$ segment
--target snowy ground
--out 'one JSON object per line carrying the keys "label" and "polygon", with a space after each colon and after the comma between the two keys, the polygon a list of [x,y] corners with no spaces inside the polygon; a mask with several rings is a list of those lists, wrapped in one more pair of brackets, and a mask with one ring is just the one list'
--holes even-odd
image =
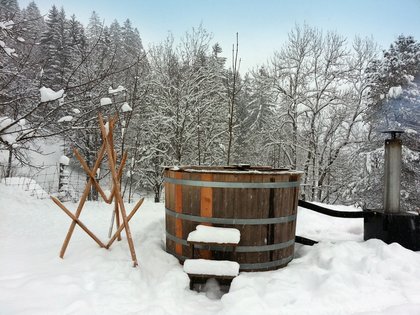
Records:
{"label": "snowy ground", "polygon": [[[206,294],[188,290],[188,278],[175,258],[164,252],[164,206],[147,200],[132,220],[131,226],[140,266],[133,269],[126,240],[115,244],[109,251],[100,248],[77,227],[70,243],[64,260],[57,257],[70,222],[69,218],[50,200],[38,200],[24,192],[0,184],[0,315],[21,314],[184,314],[359,314],[420,314],[420,253],[407,250],[396,244],[387,245],[377,240],[362,242],[362,221],[358,219],[338,219],[330,218],[305,210],[300,210],[298,217],[298,235],[324,241],[313,247],[296,245],[295,259],[285,268],[276,271],[255,273],[242,273],[233,281],[230,292],[220,297],[217,286],[210,286]],[[104,203],[87,203],[81,218],[102,240],[106,241],[112,208]],[[68,207],[74,212],[77,205],[69,203]]]}

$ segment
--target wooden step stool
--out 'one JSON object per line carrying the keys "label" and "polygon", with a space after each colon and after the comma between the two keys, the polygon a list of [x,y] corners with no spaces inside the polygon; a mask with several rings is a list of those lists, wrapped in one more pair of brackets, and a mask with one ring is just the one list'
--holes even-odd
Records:
{"label": "wooden step stool", "polygon": [[236,261],[222,260],[195,259],[194,254],[196,244],[197,245],[204,247],[216,245],[232,248],[232,259],[236,259],[236,247],[240,240],[240,233],[238,229],[230,228],[226,228],[198,225],[195,231],[190,232],[188,236],[187,241],[191,248],[191,259],[186,259],[184,263],[184,270],[188,275],[190,279],[190,289],[193,289],[194,283],[203,283],[208,279],[213,278],[217,279],[221,283],[229,285],[234,278],[239,274],[239,265]]}

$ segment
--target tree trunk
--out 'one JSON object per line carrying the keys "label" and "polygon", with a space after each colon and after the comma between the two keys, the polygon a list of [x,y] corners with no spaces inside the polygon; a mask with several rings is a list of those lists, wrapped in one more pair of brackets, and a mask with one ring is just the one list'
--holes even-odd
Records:
{"label": "tree trunk", "polygon": [[155,184],[154,189],[155,194],[154,201],[155,203],[159,203],[160,201],[161,189],[161,185],[159,184]]}
{"label": "tree trunk", "polygon": [[198,110],[197,112],[197,137],[198,155],[198,165],[201,165],[201,127],[200,114]]}
{"label": "tree trunk", "polygon": [[310,148],[309,149],[307,154],[307,158],[304,167],[304,182],[303,189],[302,198],[305,202],[306,198],[306,193],[308,181],[309,171],[309,165],[312,158],[312,152]]}
{"label": "tree trunk", "polygon": [[11,177],[12,168],[13,152],[13,148],[10,146],[9,145],[8,152],[8,159],[6,171],[5,175],[6,179],[7,177]]}
{"label": "tree trunk", "polygon": [[313,156],[312,159],[312,182],[311,195],[311,199],[312,201],[316,201],[316,191],[318,187],[318,182],[316,178],[316,160],[317,152],[315,151]]}
{"label": "tree trunk", "polygon": [[293,114],[294,118],[292,126],[293,130],[292,137],[293,144],[292,142],[292,161],[291,169],[296,169],[297,165],[297,155],[298,135],[298,127],[296,122],[297,120],[297,113],[295,109]]}
{"label": "tree trunk", "polygon": [[233,125],[235,100],[237,92],[237,78],[239,69],[238,60],[238,33],[236,33],[236,51],[233,45],[232,54],[232,64],[233,80],[231,92],[229,96],[229,111],[228,132],[229,138],[227,152],[227,165],[229,165],[231,161],[231,156],[233,140]]}

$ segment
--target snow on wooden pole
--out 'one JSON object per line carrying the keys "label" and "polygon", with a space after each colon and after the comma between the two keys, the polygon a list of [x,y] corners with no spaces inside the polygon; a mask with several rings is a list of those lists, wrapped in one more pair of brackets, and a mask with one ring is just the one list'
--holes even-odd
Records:
{"label": "snow on wooden pole", "polygon": [[59,164],[59,182],[58,187],[59,197],[61,201],[68,201],[69,193],[69,172],[67,168],[69,164],[69,158],[64,155],[60,157]]}

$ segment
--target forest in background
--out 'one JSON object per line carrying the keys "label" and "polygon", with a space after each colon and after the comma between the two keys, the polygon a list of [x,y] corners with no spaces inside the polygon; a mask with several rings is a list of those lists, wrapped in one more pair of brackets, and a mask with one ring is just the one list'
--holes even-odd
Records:
{"label": "forest in background", "polygon": [[[194,27],[178,40],[171,36],[144,49],[139,31],[128,20],[105,25],[94,11],[87,26],[83,26],[75,15],[67,17],[64,9],[53,6],[44,18],[34,1],[25,8],[20,8],[16,0],[0,0],[0,149],[6,158],[1,160],[3,177],[12,177],[20,165],[33,163],[28,159],[28,150],[38,150],[36,139],[60,135],[66,139],[68,155],[74,145],[91,165],[101,144],[97,123],[98,112],[107,115],[120,114],[116,140],[119,151],[128,150],[129,160],[125,176],[132,190],[147,189],[160,196],[163,181],[162,165],[220,165],[244,163],[300,170],[304,172],[301,189],[301,199],[330,203],[353,204],[376,208],[382,206],[383,140],[387,137],[379,132],[389,129],[404,130],[403,143],[402,207],[407,210],[418,210],[420,179],[420,45],[411,35],[400,35],[384,52],[379,50],[373,38],[357,38],[350,40],[336,33],[305,25],[297,25],[288,32],[288,39],[279,51],[274,52],[265,64],[245,73],[240,72],[240,36],[232,34],[232,47],[222,47],[203,26]],[[54,100],[40,98],[40,88],[50,93],[59,92],[60,97]],[[222,50],[232,52],[232,65],[221,56]]]}

